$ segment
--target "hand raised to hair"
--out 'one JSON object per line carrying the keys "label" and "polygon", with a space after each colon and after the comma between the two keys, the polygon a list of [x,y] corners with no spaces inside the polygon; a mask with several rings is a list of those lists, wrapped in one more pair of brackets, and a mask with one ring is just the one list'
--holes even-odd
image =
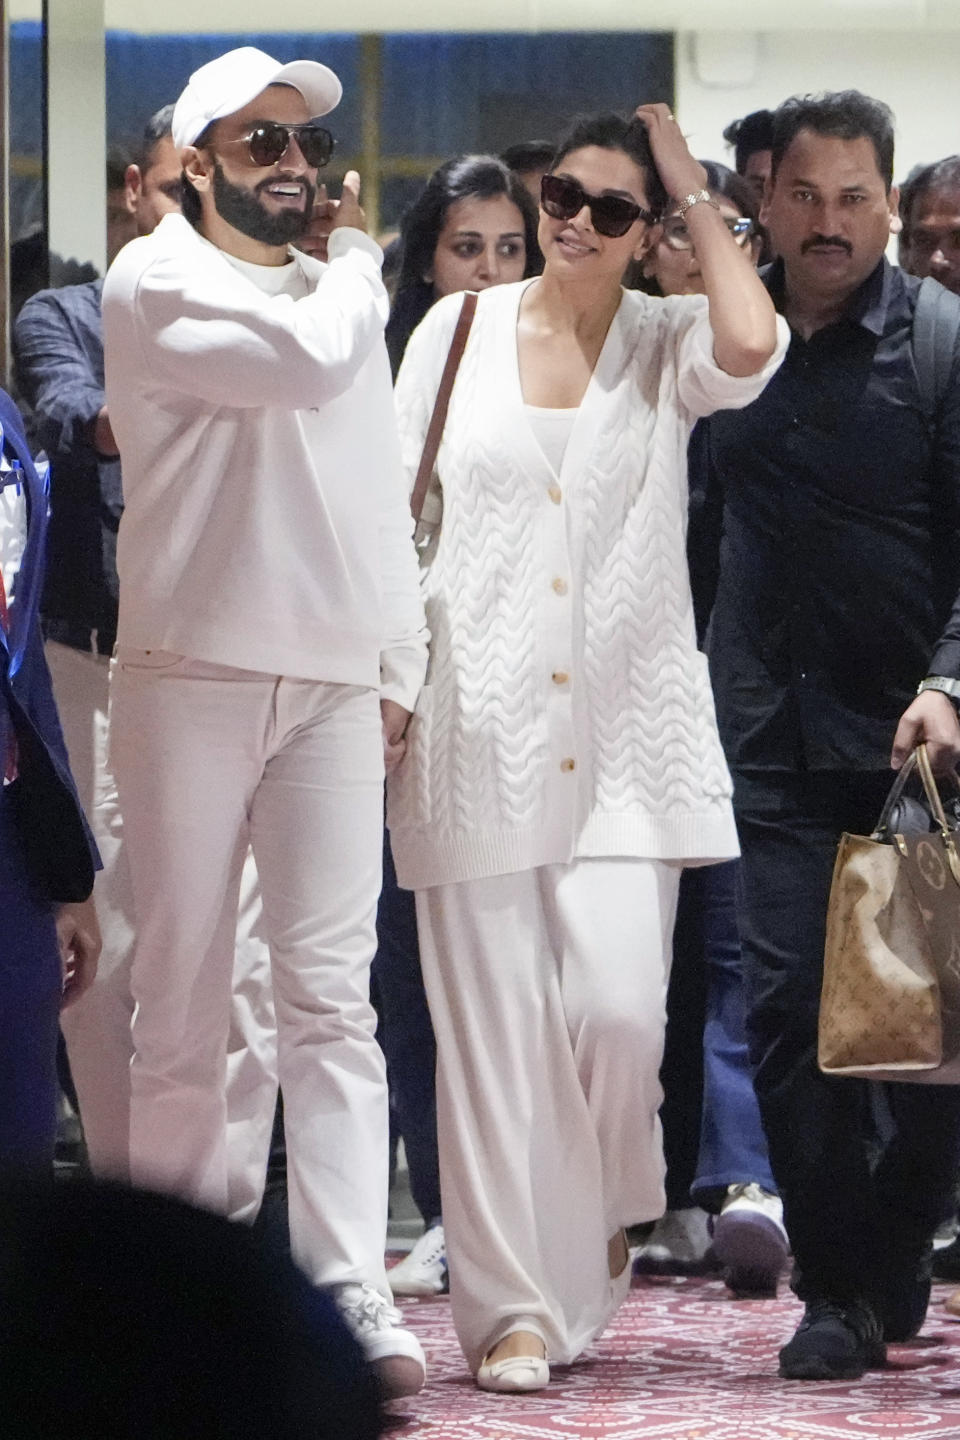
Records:
{"label": "hand raised to hair", "polygon": [[707,175],[702,165],[692,156],[684,136],[669,107],[664,104],[640,105],[633,113],[647,128],[652,155],[660,178],[669,195],[678,200],[707,186]]}

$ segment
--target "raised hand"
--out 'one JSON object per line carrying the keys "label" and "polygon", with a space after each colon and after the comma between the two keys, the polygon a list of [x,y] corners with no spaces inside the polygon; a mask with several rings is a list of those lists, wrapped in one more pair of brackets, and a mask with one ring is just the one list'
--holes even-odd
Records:
{"label": "raised hand", "polygon": [[360,177],[356,171],[348,171],[345,176],[339,202],[329,202],[336,205],[332,228],[347,226],[366,231],[366,217],[359,203]]}
{"label": "raised hand", "polygon": [[327,243],[332,226],[336,203],[329,199],[325,184],[320,183],[317,188],[316,198],[310,221],[306,230],[296,243],[298,248],[317,259],[326,262],[328,257],[327,252]]}
{"label": "raised hand", "polygon": [[692,156],[684,136],[670,108],[664,103],[640,105],[634,113],[647,129],[653,158],[662,183],[671,196],[678,200],[705,187],[707,183],[707,175],[702,165]]}
{"label": "raised hand", "polygon": [[308,227],[297,243],[299,249],[319,260],[326,262],[328,258],[328,240],[333,229],[348,226],[366,231],[366,218],[359,203],[360,177],[356,171],[349,171],[345,176],[340,200],[330,199],[325,184],[318,185],[316,199]]}

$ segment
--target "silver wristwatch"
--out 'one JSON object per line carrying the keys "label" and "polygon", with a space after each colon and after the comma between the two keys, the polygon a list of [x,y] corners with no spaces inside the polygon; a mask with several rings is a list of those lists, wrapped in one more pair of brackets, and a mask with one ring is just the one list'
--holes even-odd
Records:
{"label": "silver wristwatch", "polygon": [[677,202],[676,214],[682,219],[691,207],[699,203],[707,203],[719,211],[720,207],[718,201],[704,188],[680,198]]}
{"label": "silver wristwatch", "polygon": [[917,691],[918,695],[928,690],[935,690],[943,693],[956,704],[960,706],[960,680],[947,677],[933,675],[927,677],[920,682]]}

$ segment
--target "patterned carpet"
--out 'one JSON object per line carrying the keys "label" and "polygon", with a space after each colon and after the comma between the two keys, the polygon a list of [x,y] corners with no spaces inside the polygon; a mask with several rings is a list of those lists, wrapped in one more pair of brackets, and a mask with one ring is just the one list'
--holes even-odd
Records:
{"label": "patterned carpet", "polygon": [[486,1395],[478,1391],[467,1373],[449,1319],[446,1298],[402,1302],[408,1322],[424,1343],[430,1367],[428,1387],[420,1397],[395,1403],[397,1440],[634,1440],[960,1440],[960,1324],[945,1319],[941,1304],[953,1287],[937,1286],[923,1333],[909,1346],[891,1347],[887,1370],[869,1373],[861,1382],[783,1382],[776,1376],[777,1348],[792,1333],[801,1309],[783,1285],[778,1301],[734,1301],[718,1280],[686,1279],[637,1280],[615,1323],[576,1366],[557,1370],[548,1390],[528,1397]]}

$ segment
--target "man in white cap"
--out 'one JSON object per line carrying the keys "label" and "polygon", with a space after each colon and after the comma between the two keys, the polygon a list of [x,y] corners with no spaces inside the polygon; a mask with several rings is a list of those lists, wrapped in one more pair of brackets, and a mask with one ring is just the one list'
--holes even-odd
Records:
{"label": "man in white cap", "polygon": [[[246,46],[195,71],[174,110],[172,135],[184,168],[183,210],[125,248],[106,277],[103,296],[107,400],[124,467],[125,509],[119,532],[120,607],[111,703],[111,750],[125,824],[136,912],[130,1169],[135,1182],[226,1209],[226,1048],[239,883],[248,843],[260,872],[279,1036],[279,1071],[285,1106],[291,1237],[296,1257],[313,1281],[331,1286],[391,1394],[412,1393],[424,1383],[423,1351],[394,1308],[384,1268],[388,1155],[386,1082],[368,991],[379,887],[384,762],[396,764],[426,665],[426,637],[383,336],[388,304],[380,273],[381,251],[365,234],[356,173],[346,175],[341,200],[314,208],[318,168],[329,159],[333,139],[317,121],[338,103],[342,86],[329,68],[306,60],[283,65]],[[327,264],[289,247],[311,227],[329,232]]]}

